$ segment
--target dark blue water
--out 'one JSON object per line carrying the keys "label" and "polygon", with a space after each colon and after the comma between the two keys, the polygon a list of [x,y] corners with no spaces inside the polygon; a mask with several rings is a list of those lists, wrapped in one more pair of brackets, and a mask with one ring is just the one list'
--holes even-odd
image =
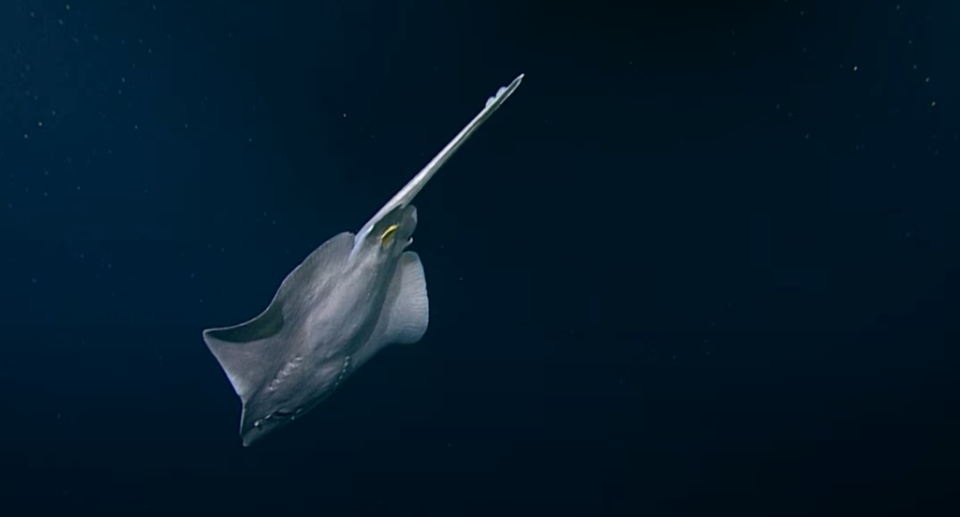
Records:
{"label": "dark blue water", "polygon": [[[773,515],[950,515],[958,454],[958,196],[960,192],[960,5],[947,2],[828,2],[822,1],[593,3],[100,0],[88,2],[21,0],[0,6],[0,491],[5,511],[55,505],[70,513],[95,507],[158,515],[197,510],[239,513],[430,509],[449,516],[485,507],[488,514]],[[201,338],[201,329],[238,323],[261,312],[288,271],[335,233],[357,230],[481,108],[484,100],[522,71],[524,84],[421,193],[415,249],[425,265],[431,304],[430,329],[419,344],[385,349],[305,419],[251,449],[240,447],[239,401]]]}

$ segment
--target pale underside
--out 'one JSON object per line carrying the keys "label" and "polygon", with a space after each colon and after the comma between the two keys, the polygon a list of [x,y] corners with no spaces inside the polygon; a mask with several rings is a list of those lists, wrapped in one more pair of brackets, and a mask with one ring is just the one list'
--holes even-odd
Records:
{"label": "pale underside", "polygon": [[204,330],[203,339],[223,369],[243,405],[240,430],[244,445],[249,445],[304,415],[335,390],[345,379],[378,351],[389,344],[407,344],[419,341],[428,328],[429,308],[424,271],[418,254],[404,249],[411,243],[417,220],[416,210],[410,203],[426,183],[466,140],[519,86],[522,74],[488,100],[482,111],[430,162],[355,234],[348,232],[341,233],[322,244],[285,278],[268,307],[258,316],[242,324]]}

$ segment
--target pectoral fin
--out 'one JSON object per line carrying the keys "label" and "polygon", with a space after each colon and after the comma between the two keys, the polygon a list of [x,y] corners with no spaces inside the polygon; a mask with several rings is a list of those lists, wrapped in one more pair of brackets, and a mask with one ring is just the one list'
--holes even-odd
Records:
{"label": "pectoral fin", "polygon": [[271,372],[272,364],[268,359],[272,340],[283,327],[283,313],[281,305],[275,299],[265,311],[250,321],[235,326],[203,330],[203,339],[222,367],[235,391],[242,401],[246,401],[247,396],[260,380]]}
{"label": "pectoral fin", "polygon": [[379,323],[385,326],[383,333],[383,338],[387,344],[412,344],[420,340],[427,330],[429,318],[429,307],[424,269],[421,260],[416,252],[408,251],[402,254],[396,276],[391,284],[387,299],[391,304],[385,307],[387,314],[386,320]]}
{"label": "pectoral fin", "polygon": [[283,355],[290,344],[285,335],[286,316],[285,308],[303,306],[311,290],[315,292],[338,276],[347,262],[353,241],[353,233],[343,232],[325,242],[313,252],[285,278],[270,304],[261,314],[246,322],[233,326],[207,329],[203,331],[203,339],[221,366],[241,400],[246,401],[250,392],[274,376],[276,368],[274,358]]}
{"label": "pectoral fin", "polygon": [[401,255],[396,273],[391,281],[380,318],[368,344],[355,355],[358,364],[363,363],[381,349],[392,344],[413,344],[420,340],[427,330],[429,318],[429,306],[423,266],[417,253],[408,251]]}

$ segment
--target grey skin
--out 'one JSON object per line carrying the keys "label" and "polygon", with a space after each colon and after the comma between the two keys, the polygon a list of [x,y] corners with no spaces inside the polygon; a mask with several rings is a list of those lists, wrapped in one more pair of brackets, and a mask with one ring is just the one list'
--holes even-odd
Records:
{"label": "grey skin", "polygon": [[259,316],[238,325],[203,330],[203,339],[223,369],[242,403],[240,433],[244,446],[250,446],[309,412],[330,395],[345,379],[383,347],[392,344],[413,344],[421,339],[428,327],[429,307],[423,267],[417,253],[405,250],[411,243],[418,215],[411,201],[439,169],[484,121],[514,92],[523,78],[522,74],[487,100],[486,106],[465,128],[355,234],[346,231],[326,241],[285,278],[268,307]]}

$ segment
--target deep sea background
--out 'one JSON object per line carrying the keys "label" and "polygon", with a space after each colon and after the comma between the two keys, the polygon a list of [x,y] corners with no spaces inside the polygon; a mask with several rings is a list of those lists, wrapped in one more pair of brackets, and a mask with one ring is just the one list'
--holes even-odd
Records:
{"label": "deep sea background", "polygon": [[[403,513],[514,515],[957,515],[958,418],[960,119],[960,3],[943,1],[515,2],[495,1],[11,0],[0,3],[0,489],[4,515],[113,509],[128,515]],[[486,98],[522,71],[525,82],[419,195],[415,249],[424,261],[431,303],[431,324],[421,343],[383,350],[308,417],[251,449],[239,445],[239,401],[201,338],[201,329],[242,322],[262,311],[285,275],[319,244],[342,230],[356,231],[481,108]]]}

